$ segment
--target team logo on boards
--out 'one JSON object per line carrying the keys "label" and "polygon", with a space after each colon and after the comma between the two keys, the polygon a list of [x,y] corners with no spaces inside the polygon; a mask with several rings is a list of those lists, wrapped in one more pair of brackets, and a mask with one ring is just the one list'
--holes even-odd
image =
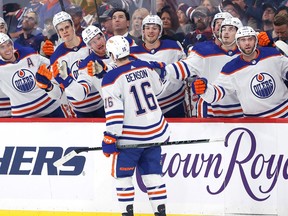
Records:
{"label": "team logo on boards", "polygon": [[274,93],[276,85],[275,86],[275,81],[271,75],[267,73],[262,72],[262,73],[257,74],[252,78],[250,87],[253,94],[257,97],[261,99],[269,98],[269,97]]}
{"label": "team logo on boards", "polygon": [[15,89],[20,92],[25,93],[29,92],[33,90],[36,84],[35,82],[35,78],[33,73],[29,70],[25,69],[21,69],[15,73],[12,78],[12,83]]}

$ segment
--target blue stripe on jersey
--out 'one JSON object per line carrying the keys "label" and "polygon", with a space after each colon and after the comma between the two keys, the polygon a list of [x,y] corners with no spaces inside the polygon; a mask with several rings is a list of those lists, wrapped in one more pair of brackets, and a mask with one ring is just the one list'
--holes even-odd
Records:
{"label": "blue stripe on jersey", "polygon": [[137,137],[139,138],[133,137],[129,137],[123,136],[119,137],[119,140],[128,140],[143,141],[148,141],[152,139],[154,139],[160,137],[164,134],[165,134],[166,131],[168,127],[168,124],[166,124],[164,129],[161,133],[157,134],[156,134],[153,136],[151,136],[147,138],[141,138]]}
{"label": "blue stripe on jersey", "polygon": [[77,49],[75,49],[76,47],[75,47],[71,49],[66,47],[64,43],[64,42],[59,45],[56,49],[54,53],[51,55],[50,60],[51,66],[55,61],[56,63],[57,59],[71,52],[76,52],[80,49],[84,47],[86,47],[86,45],[83,41],[81,37],[81,41],[79,45],[78,44]]}
{"label": "blue stripe on jersey", "polygon": [[169,95],[160,99],[158,99],[159,103],[163,101],[163,100],[172,99],[170,98],[182,92],[183,87],[184,89],[184,83],[179,89],[172,94]]}
{"label": "blue stripe on jersey", "polygon": [[123,202],[129,202],[134,201],[134,198],[120,198],[122,199],[118,198],[118,201]]}
{"label": "blue stripe on jersey", "polygon": [[163,120],[164,116],[162,115],[159,121],[154,124],[146,126],[136,126],[132,125],[134,126],[130,125],[132,126],[128,125],[123,125],[123,128],[127,129],[131,129],[144,130],[150,129],[156,126],[160,125]]}
{"label": "blue stripe on jersey", "polygon": [[158,200],[167,199],[167,195],[163,195],[165,196],[153,197],[149,197],[149,200]]}
{"label": "blue stripe on jersey", "polygon": [[[280,108],[288,105],[288,99],[284,101],[280,104],[272,109],[269,110],[261,113],[255,114],[249,114],[245,113],[244,115],[247,117],[260,117],[271,114],[271,115]],[[284,114],[283,112],[283,115],[286,115],[287,112],[288,114],[288,112],[287,110]]]}
{"label": "blue stripe on jersey", "polygon": [[130,71],[131,70],[135,68],[142,68],[140,67],[152,68],[150,64],[147,62],[138,59],[134,61],[132,61],[129,63],[119,67],[115,69],[113,69],[107,73],[104,77],[102,81],[102,86],[113,84],[121,74],[129,73]]}
{"label": "blue stripe on jersey", "polygon": [[176,79],[179,80],[180,80],[180,72],[179,72],[177,67],[175,63],[172,64],[172,65],[174,69],[174,70],[176,73]]}
{"label": "blue stripe on jersey", "polygon": [[167,186],[164,184],[160,185],[162,186],[158,186],[148,187],[145,189],[150,190],[165,188]]}
{"label": "blue stripe on jersey", "polygon": [[41,112],[44,110],[45,110],[57,101],[55,100],[51,100],[50,103],[46,104],[45,106],[41,108],[36,110],[36,111],[23,115],[13,115],[14,119],[16,116],[16,118],[21,117],[28,117]]}
{"label": "blue stripe on jersey", "polygon": [[40,97],[35,100],[28,103],[23,104],[15,106],[11,106],[12,109],[15,109],[24,107],[28,106],[32,104],[35,104],[39,101],[48,96],[46,93],[44,94]]}
{"label": "blue stripe on jersey", "polygon": [[7,108],[0,107],[0,111],[7,111],[12,109],[9,107],[5,107]]}
{"label": "blue stripe on jersey", "polygon": [[[251,65],[255,65],[255,63],[252,62],[254,61],[248,62],[244,61],[241,57],[241,55],[240,55],[225,65],[224,66],[221,72],[228,75],[238,71],[244,67],[250,66]],[[256,59],[255,58],[256,63],[256,65],[259,61],[264,60],[268,58],[270,58],[281,55],[279,51],[277,49],[270,47],[262,47],[257,49],[258,53],[258,55]]]}
{"label": "blue stripe on jersey", "polygon": [[134,187],[130,187],[126,188],[116,188],[117,191],[133,191],[134,189]]}
{"label": "blue stripe on jersey", "polygon": [[187,77],[190,77],[191,75],[191,73],[186,62],[185,61],[181,61],[181,64],[182,62],[185,68],[185,72],[187,73]]}
{"label": "blue stripe on jersey", "polygon": [[106,112],[106,116],[109,115],[114,114],[118,114],[116,113],[120,114],[124,114],[124,110],[112,110],[114,111],[110,111]]}
{"label": "blue stripe on jersey", "polygon": [[6,102],[10,101],[10,98],[6,97],[8,98],[0,98],[0,101],[8,101]]}
{"label": "blue stripe on jersey", "polygon": [[152,54],[151,51],[145,48],[144,44],[137,46],[130,47],[130,52],[132,55],[134,54],[138,55],[136,54],[148,53],[152,55],[158,52],[159,51],[175,49],[181,51],[181,47],[179,47],[178,43],[175,41],[167,39],[164,40],[160,40],[160,46],[152,51],[154,51]]}
{"label": "blue stripe on jersey", "polygon": [[106,123],[106,126],[116,125],[119,124],[123,124],[123,121],[112,121],[114,122]]}

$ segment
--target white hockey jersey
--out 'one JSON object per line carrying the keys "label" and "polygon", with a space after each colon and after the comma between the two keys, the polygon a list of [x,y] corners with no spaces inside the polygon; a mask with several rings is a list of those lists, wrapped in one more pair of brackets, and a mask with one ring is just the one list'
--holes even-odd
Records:
{"label": "white hockey jersey", "polygon": [[[78,70],[79,66],[81,60],[85,59],[90,53],[90,49],[86,46],[81,37],[81,41],[79,45],[71,49],[66,47],[64,43],[60,44],[50,58],[50,63],[51,65],[57,61],[60,63],[64,60],[65,61],[66,61],[68,66],[75,81],[78,79],[79,74]],[[68,103],[67,100],[68,98],[69,103],[73,108],[75,110],[84,112],[85,110],[81,109],[81,104],[80,107],[77,103],[79,102],[73,97],[73,92],[76,92],[67,90],[69,91],[64,90],[62,97],[62,103],[64,104]],[[52,95],[58,95],[60,94],[55,94],[56,89],[53,89],[49,94],[52,98],[56,97]],[[84,91],[82,86],[80,84],[78,87]],[[75,104],[77,106],[74,106],[74,102]],[[75,84],[73,85],[75,88]]]}
{"label": "white hockey jersey", "polygon": [[[219,46],[212,42],[203,42],[194,46],[187,59],[175,63],[171,65],[166,66],[167,75],[175,79],[185,80],[186,78],[195,76],[204,77],[209,81],[207,82],[213,82],[218,76],[223,66],[228,62],[237,57],[241,53],[238,49],[227,51],[224,50]],[[197,117],[243,117],[243,112],[241,106],[238,99],[236,95],[231,94],[230,96],[225,98],[225,100],[217,101],[212,104],[208,104],[200,98],[196,104],[197,108],[197,113],[195,113]],[[193,96],[193,100],[197,101],[197,97]],[[194,93],[190,93],[191,95]]]}
{"label": "white hockey jersey", "polygon": [[284,83],[283,79],[287,80],[288,76],[288,58],[282,55],[274,48],[265,47],[257,50],[258,54],[257,58],[250,62],[244,61],[240,56],[226,64],[223,68],[221,73],[212,86],[210,83],[206,92],[201,97],[208,102],[218,101],[225,97],[236,92],[236,94],[240,101],[245,117],[252,117],[279,118],[286,118],[288,115],[288,89]]}
{"label": "white hockey jersey", "polygon": [[11,117],[11,106],[9,97],[8,97],[3,93],[1,89],[0,90],[0,117]]}
{"label": "white hockey jersey", "polygon": [[49,60],[45,58],[38,54],[32,49],[26,47],[24,48],[20,48],[14,53],[17,57],[17,61],[13,63],[8,63],[0,59],[0,83],[1,89],[5,95],[9,97],[11,105],[11,113],[12,117],[23,117],[27,118],[36,117],[42,117],[47,115],[51,113],[55,110],[60,106],[60,101],[51,99],[44,90],[37,87],[35,79],[36,72],[41,64],[45,64],[49,65]]}
{"label": "white hockey jersey", "polygon": [[[131,55],[142,60],[147,61],[152,61],[163,62],[167,64],[173,63],[185,58],[187,57],[181,46],[178,42],[170,40],[161,40],[161,45],[157,48],[152,50],[148,50],[142,45],[131,47],[130,50]],[[165,80],[164,84],[165,86],[165,91],[162,92],[162,94],[157,96],[158,101],[161,108],[164,114],[175,107],[180,104],[184,102],[184,97],[185,87],[184,82],[176,79],[171,80]]]}
{"label": "white hockey jersey", "polygon": [[106,118],[106,130],[111,133],[116,135],[119,137],[118,144],[132,144],[152,142],[162,142],[167,140],[170,134],[169,128],[160,108],[157,100],[156,95],[161,93],[163,87],[158,75],[147,62],[136,60],[112,70],[105,75],[102,82],[102,90],[104,102]]}

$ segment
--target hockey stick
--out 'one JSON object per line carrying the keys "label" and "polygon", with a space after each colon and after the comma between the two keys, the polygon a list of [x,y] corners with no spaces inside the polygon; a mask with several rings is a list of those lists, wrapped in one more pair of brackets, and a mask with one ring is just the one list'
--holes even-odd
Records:
{"label": "hockey stick", "polygon": [[59,0],[60,5],[61,9],[61,10],[65,12],[65,8],[63,0]]}
{"label": "hockey stick", "polygon": [[[148,143],[142,143],[138,144],[126,145],[117,146],[118,149],[137,148],[145,147],[162,146],[176,145],[185,144],[196,144],[213,142],[217,142],[224,141],[224,139],[201,139],[197,140],[193,140],[175,141],[168,142],[162,143],[164,142]],[[81,148],[78,148],[72,151],[53,163],[54,166],[59,167],[74,157],[78,154],[82,152],[95,151],[102,150],[102,147],[85,147]]]}
{"label": "hockey stick", "polygon": [[288,57],[288,44],[287,44],[283,41],[281,40],[279,40],[275,42],[276,47],[281,51],[279,52],[283,52],[281,53]]}

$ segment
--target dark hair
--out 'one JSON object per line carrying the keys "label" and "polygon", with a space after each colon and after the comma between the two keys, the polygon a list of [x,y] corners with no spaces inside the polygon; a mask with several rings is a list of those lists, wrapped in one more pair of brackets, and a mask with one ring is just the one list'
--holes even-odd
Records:
{"label": "dark hair", "polygon": [[176,12],[169,6],[165,6],[160,10],[161,11],[156,14],[162,19],[162,16],[164,12],[168,13],[171,19],[171,29],[175,31],[179,28],[179,22]]}
{"label": "dark hair", "polygon": [[123,12],[125,14],[126,20],[130,21],[130,16],[128,12],[124,9],[118,8],[113,9],[113,13],[112,11],[111,17],[113,17],[114,13],[117,12]]}

